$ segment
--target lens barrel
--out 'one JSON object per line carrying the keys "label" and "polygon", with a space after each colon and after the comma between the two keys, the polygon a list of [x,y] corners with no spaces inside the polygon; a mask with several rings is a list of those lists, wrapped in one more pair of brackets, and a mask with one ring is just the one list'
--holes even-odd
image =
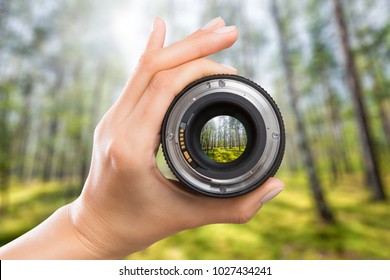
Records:
{"label": "lens barrel", "polygon": [[247,193],[257,188],[269,178],[275,174],[281,163],[284,154],[285,142],[285,133],[282,117],[275,102],[265,90],[255,83],[241,76],[220,74],[205,77],[190,84],[179,93],[170,106],[164,118],[161,135],[163,153],[168,165],[177,179],[190,189],[212,197],[233,197]]}

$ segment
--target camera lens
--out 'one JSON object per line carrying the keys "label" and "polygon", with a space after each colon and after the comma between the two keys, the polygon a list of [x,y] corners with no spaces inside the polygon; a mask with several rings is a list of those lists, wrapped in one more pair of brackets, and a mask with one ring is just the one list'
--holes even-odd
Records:
{"label": "camera lens", "polygon": [[243,77],[235,75],[216,75],[206,77],[192,83],[182,90],[174,100],[168,110],[164,119],[162,129],[162,149],[168,165],[174,174],[186,187],[209,196],[218,197],[231,197],[244,194],[257,188],[271,176],[275,174],[283,158],[285,143],[285,136],[283,123],[281,115],[274,101],[262,88],[253,82]]}

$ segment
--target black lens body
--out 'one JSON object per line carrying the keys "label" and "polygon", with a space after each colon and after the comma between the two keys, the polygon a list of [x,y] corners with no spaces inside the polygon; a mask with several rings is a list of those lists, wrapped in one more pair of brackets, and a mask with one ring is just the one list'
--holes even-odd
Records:
{"label": "black lens body", "polygon": [[[285,146],[285,134],[282,117],[276,104],[266,91],[253,82],[243,77],[235,75],[213,75],[198,80],[190,84],[178,94],[167,111],[162,127],[162,148],[167,163],[173,173],[186,187],[209,196],[218,197],[232,197],[244,194],[255,189],[276,173],[282,160]],[[229,116],[240,122],[245,129],[246,144],[245,149],[238,158],[229,162],[219,162],[208,156],[202,148],[200,139],[202,130],[206,123],[217,116]],[[221,151],[224,147],[215,147],[214,151]]]}

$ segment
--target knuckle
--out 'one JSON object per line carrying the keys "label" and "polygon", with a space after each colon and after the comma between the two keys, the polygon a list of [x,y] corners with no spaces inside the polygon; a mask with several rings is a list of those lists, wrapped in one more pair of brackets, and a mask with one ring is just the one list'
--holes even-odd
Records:
{"label": "knuckle", "polygon": [[140,140],[136,135],[132,134],[128,135],[121,129],[116,128],[114,129],[108,125],[107,121],[101,121],[96,125],[94,132],[94,141],[93,152],[106,170],[111,170],[120,173],[125,173],[132,174],[145,168],[145,155],[149,153],[144,147],[143,143],[144,139]]}
{"label": "knuckle", "polygon": [[251,219],[253,217],[247,214],[242,214],[238,216],[237,215],[236,224],[245,224],[249,222]]}
{"label": "knuckle", "polygon": [[142,69],[140,70],[145,71],[151,74],[153,74],[156,70],[155,71],[157,64],[157,54],[154,52],[147,52],[143,54],[142,54],[138,62],[137,69]]}
{"label": "knuckle", "polygon": [[198,56],[200,57],[204,57],[208,54],[209,46],[201,45],[200,45],[198,49]]}
{"label": "knuckle", "polygon": [[152,89],[155,90],[159,91],[164,90],[172,90],[174,87],[174,79],[173,75],[171,71],[162,71],[154,75],[154,76],[150,84]]}
{"label": "knuckle", "polygon": [[123,160],[123,152],[120,148],[120,144],[119,144],[115,141],[110,141],[112,142],[108,143],[104,151],[104,154],[106,158],[112,166],[116,168],[116,169],[122,165],[121,163]]}
{"label": "knuckle", "polygon": [[104,121],[100,121],[97,125],[94,130],[93,137],[94,145],[101,146],[107,138],[107,137],[110,133],[109,129],[105,123]]}
{"label": "knuckle", "polygon": [[195,48],[194,49],[196,56],[200,58],[206,57],[210,52],[210,48],[212,45],[208,42],[206,43],[202,41],[198,41],[195,45],[194,43]]}
{"label": "knuckle", "polygon": [[108,166],[118,172],[123,172],[128,173],[133,171],[136,172],[142,168],[142,158],[139,154],[139,151],[136,149],[132,149],[127,145],[124,144],[122,140],[114,138],[106,144],[103,150],[103,156],[105,159]]}
{"label": "knuckle", "polygon": [[104,128],[101,122],[99,122],[95,128],[94,131],[93,135],[94,141],[98,141],[101,137],[103,133],[104,135]]}
{"label": "knuckle", "polygon": [[235,213],[233,219],[233,223],[238,224],[245,224],[249,222],[253,217],[254,215],[249,207],[245,206],[240,206]]}

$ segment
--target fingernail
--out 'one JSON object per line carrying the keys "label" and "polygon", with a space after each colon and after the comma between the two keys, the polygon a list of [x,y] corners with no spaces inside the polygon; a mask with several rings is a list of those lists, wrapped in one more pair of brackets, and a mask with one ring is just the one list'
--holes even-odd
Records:
{"label": "fingernail", "polygon": [[214,32],[219,34],[226,33],[230,32],[236,29],[236,27],[234,26],[225,26],[223,27],[222,27],[218,29],[214,30]]}
{"label": "fingernail", "polygon": [[283,188],[278,188],[280,189],[276,189],[272,191],[271,191],[264,196],[261,200],[261,203],[264,204],[271,200],[275,197],[282,191],[283,191]]}
{"label": "fingernail", "polygon": [[205,30],[206,30],[210,29],[216,25],[218,24],[221,19],[221,17],[217,17],[213,19],[206,24],[200,29]]}
{"label": "fingernail", "polygon": [[224,64],[220,64],[223,66],[233,71],[237,72],[237,69],[229,65]]}

